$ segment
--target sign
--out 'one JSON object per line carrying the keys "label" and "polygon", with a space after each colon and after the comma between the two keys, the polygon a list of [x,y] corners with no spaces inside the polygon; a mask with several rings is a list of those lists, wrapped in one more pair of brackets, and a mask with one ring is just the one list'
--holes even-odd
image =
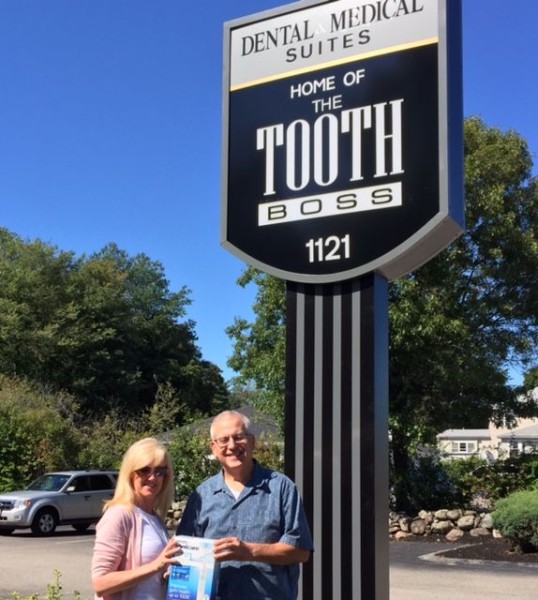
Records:
{"label": "sign", "polygon": [[462,119],[459,9],[449,0],[340,0],[332,2],[300,2],[225,24],[225,43],[222,243],[228,250],[249,264],[278,277],[296,282],[327,283],[350,279],[374,271],[393,280],[426,262],[460,234],[463,226]]}

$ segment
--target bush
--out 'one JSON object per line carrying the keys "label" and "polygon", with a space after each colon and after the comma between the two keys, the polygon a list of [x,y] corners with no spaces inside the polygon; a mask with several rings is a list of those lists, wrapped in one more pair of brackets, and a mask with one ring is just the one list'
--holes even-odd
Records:
{"label": "bush", "polygon": [[466,503],[466,499],[458,483],[452,480],[446,470],[446,465],[435,452],[430,455],[414,457],[407,472],[395,480],[393,471],[391,472],[390,491],[389,497],[391,509],[411,513],[415,513],[423,509],[430,510],[435,510],[452,506],[461,506]]}
{"label": "bush", "polygon": [[192,432],[187,429],[181,429],[174,432],[168,446],[175,474],[176,498],[180,500],[186,500],[192,491],[203,481],[208,477],[213,475],[220,469],[220,464],[212,455],[207,433]]}
{"label": "bush", "polygon": [[493,516],[493,524],[515,549],[521,552],[533,552],[538,551],[538,490],[517,492],[497,502]]}
{"label": "bush", "polygon": [[498,500],[506,497],[510,494],[530,488],[538,478],[538,456],[534,454],[523,454],[518,456],[511,457],[505,460],[499,460],[492,464],[488,464],[485,460],[475,457],[459,460],[444,461],[445,469],[454,485],[458,488],[462,496],[468,499],[479,497],[486,499],[493,504]]}
{"label": "bush", "polygon": [[0,375],[0,491],[8,491],[25,487],[31,480],[48,470],[71,467],[72,457],[77,455],[79,446],[73,424],[69,417],[63,414],[64,406],[60,406],[60,401],[66,402],[66,397],[61,395],[53,396],[42,392],[23,382],[15,382]]}

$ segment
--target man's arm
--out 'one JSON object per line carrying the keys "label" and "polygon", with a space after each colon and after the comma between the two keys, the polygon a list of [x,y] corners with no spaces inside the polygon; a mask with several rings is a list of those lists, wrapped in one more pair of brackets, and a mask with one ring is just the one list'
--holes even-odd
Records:
{"label": "man's arm", "polygon": [[275,543],[259,543],[245,542],[240,540],[236,537],[228,537],[216,541],[214,547],[214,556],[217,561],[235,560],[240,561],[260,562],[278,565],[288,565],[306,562],[310,557],[310,551],[287,544],[279,542]]}

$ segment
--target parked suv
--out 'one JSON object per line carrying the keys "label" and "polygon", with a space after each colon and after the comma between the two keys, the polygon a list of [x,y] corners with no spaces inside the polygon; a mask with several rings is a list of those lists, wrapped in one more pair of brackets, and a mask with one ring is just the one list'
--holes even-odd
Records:
{"label": "parked suv", "polygon": [[117,479],[117,471],[87,470],[85,471],[61,471],[44,474],[29,485],[26,490],[0,493],[0,534],[9,534],[16,529],[30,528],[35,535],[53,535],[57,525],[71,524],[77,531],[83,531],[100,518],[104,502],[112,497]]}

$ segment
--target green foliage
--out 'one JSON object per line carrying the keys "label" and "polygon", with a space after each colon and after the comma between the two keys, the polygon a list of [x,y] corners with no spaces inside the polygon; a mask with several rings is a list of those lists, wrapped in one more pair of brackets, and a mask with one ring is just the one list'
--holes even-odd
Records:
{"label": "green foliage", "polygon": [[[538,343],[538,185],[531,173],[532,162],[526,142],[517,134],[487,127],[480,119],[472,118],[465,122],[465,184],[467,229],[458,241],[415,272],[390,284],[389,313],[390,337],[389,361],[391,450],[394,487],[398,509],[411,509],[417,485],[412,479],[416,452],[422,445],[434,442],[436,433],[449,427],[484,427],[490,418],[497,420],[510,414],[525,416],[536,410],[536,402],[518,403],[516,391],[507,384],[506,365],[511,361],[523,364],[536,358]],[[284,283],[248,267],[239,283],[245,285],[252,283],[258,287],[253,323],[238,318],[228,332],[235,344],[230,366],[239,372],[241,383],[253,381],[262,395],[262,406],[282,418],[284,400],[285,294]]]}
{"label": "green foliage", "polygon": [[274,470],[282,472],[284,469],[284,446],[282,441],[272,436],[268,435],[256,439],[255,456],[257,461],[265,467]]}
{"label": "green foliage", "polygon": [[491,464],[477,457],[455,460],[443,460],[435,453],[427,456],[413,456],[410,469],[406,474],[403,486],[397,478],[399,474],[392,469],[391,476],[391,496],[392,508],[406,507],[406,512],[414,514],[423,509],[434,510],[450,507],[482,507],[495,506],[496,502],[512,493],[527,490],[536,486],[538,479],[538,455],[534,454],[514,456]]}
{"label": "green foliage", "polygon": [[208,430],[202,432],[188,426],[177,431],[170,440],[168,447],[174,467],[176,486],[176,497],[180,500],[186,500],[190,494],[202,481],[218,472],[220,465],[211,453],[209,439]]}
{"label": "green foliage", "polygon": [[234,341],[234,352],[227,364],[239,374],[235,383],[236,389],[254,384],[257,394],[251,398],[252,404],[261,411],[274,417],[282,427],[284,418],[284,404],[285,346],[286,342],[285,321],[285,282],[249,267],[237,282],[243,287],[252,284],[257,285],[257,295],[253,309],[256,316],[254,322],[250,323],[243,319],[236,318],[234,324],[227,329],[227,333]]}
{"label": "green foliage", "polygon": [[139,421],[132,417],[121,416],[117,411],[113,410],[102,418],[80,425],[79,431],[81,447],[76,460],[77,468],[83,468],[118,469],[123,455],[130,445],[138,439],[146,437],[147,433],[142,426],[143,422]]}
{"label": "green foliage", "polygon": [[[54,579],[52,583],[47,585],[47,589],[46,596],[41,596],[38,594],[33,594],[23,598],[18,592],[12,592],[11,596],[11,600],[67,600],[67,598],[63,592],[63,588],[61,584],[61,575],[60,571],[56,570],[54,572]],[[79,592],[75,590],[72,596],[72,600],[81,600],[81,596]]]}
{"label": "green foliage", "polygon": [[518,550],[522,552],[534,552],[538,551],[538,490],[524,491],[517,492],[497,502],[495,510],[493,514],[493,524],[508,541]]}
{"label": "green foliage", "polygon": [[73,463],[79,449],[79,441],[69,413],[77,406],[71,399],[61,394],[57,396],[43,393],[26,383],[15,382],[4,377],[0,377],[0,492],[23,488],[33,479],[47,470],[74,467]]}
{"label": "green foliage", "polygon": [[483,498],[492,504],[514,492],[525,490],[533,486],[538,479],[538,454],[523,454],[489,464],[485,461],[476,457],[463,460],[453,460],[444,462],[444,467],[453,484],[468,501],[474,498]]}
{"label": "green foliage", "polygon": [[437,454],[425,456],[415,456],[411,462],[411,466],[402,483],[399,478],[400,474],[392,469],[390,485],[391,491],[390,498],[391,508],[398,509],[402,506],[406,507],[406,511],[410,514],[416,514],[421,510],[439,510],[448,506],[453,507],[464,506],[467,500],[457,479],[453,479],[447,471],[446,467]]}
{"label": "green foliage", "polygon": [[524,390],[533,390],[538,387],[538,366],[535,366],[528,370],[524,377]]}
{"label": "green foliage", "polygon": [[[168,446],[174,467],[176,484],[176,497],[180,500],[186,500],[192,491],[207,478],[217,473],[220,469],[220,463],[214,457],[210,448],[209,429],[209,420],[196,425],[186,426],[175,432],[169,441]],[[271,437],[267,436],[256,440],[255,457],[264,466],[272,469],[282,471],[283,467],[283,452],[282,443]]]}
{"label": "green foliage", "polygon": [[202,360],[196,341],[193,322],[185,318],[190,299],[188,289],[184,287],[175,292],[170,291],[162,265],[142,254],[132,257],[112,243],[91,256],[74,257],[73,253],[63,252],[40,241],[25,242],[5,229],[0,229],[0,374],[26,379],[58,392],[63,390],[75,395],[80,402],[80,410],[87,414],[102,415],[115,407],[121,414],[134,414],[152,405],[159,385],[168,383],[182,393],[185,402],[204,411],[226,404],[227,392],[220,370],[213,364]]}
{"label": "green foliage", "polygon": [[[188,417],[188,406],[179,399],[177,390],[169,384],[159,385],[155,404],[135,417],[122,414],[117,410],[112,410],[102,417],[89,420],[76,416],[77,404],[66,394],[46,394],[38,391],[35,386],[0,376],[0,491],[9,491],[25,488],[32,480],[46,471],[61,469],[84,469],[89,468],[118,469],[126,449],[138,439],[151,435],[159,437],[171,430],[177,430],[175,423],[177,412],[183,413],[182,419],[201,419],[204,415],[192,409]],[[180,430],[173,451],[177,457],[178,489],[183,495],[192,491],[192,487],[216,469],[215,461],[207,462],[208,446],[206,437],[194,436]]]}
{"label": "green foliage", "polygon": [[[389,285],[389,371],[392,474],[399,509],[406,510],[416,491],[411,476],[414,470],[413,463],[421,446],[434,443],[436,434],[446,428],[465,427],[485,427],[489,420],[536,415],[536,399],[518,403],[518,392],[508,384],[507,367],[511,364],[522,366],[538,363],[538,181],[532,174],[532,161],[527,144],[517,133],[488,127],[477,117],[465,121],[465,168],[466,232],[448,248],[419,269]],[[227,331],[234,342],[234,354],[228,364],[239,373],[239,383],[246,384],[253,382],[262,397],[255,402],[282,418],[284,401],[285,353],[285,283],[248,267],[239,283],[243,286],[252,283],[258,287],[253,323],[239,318]]]}

